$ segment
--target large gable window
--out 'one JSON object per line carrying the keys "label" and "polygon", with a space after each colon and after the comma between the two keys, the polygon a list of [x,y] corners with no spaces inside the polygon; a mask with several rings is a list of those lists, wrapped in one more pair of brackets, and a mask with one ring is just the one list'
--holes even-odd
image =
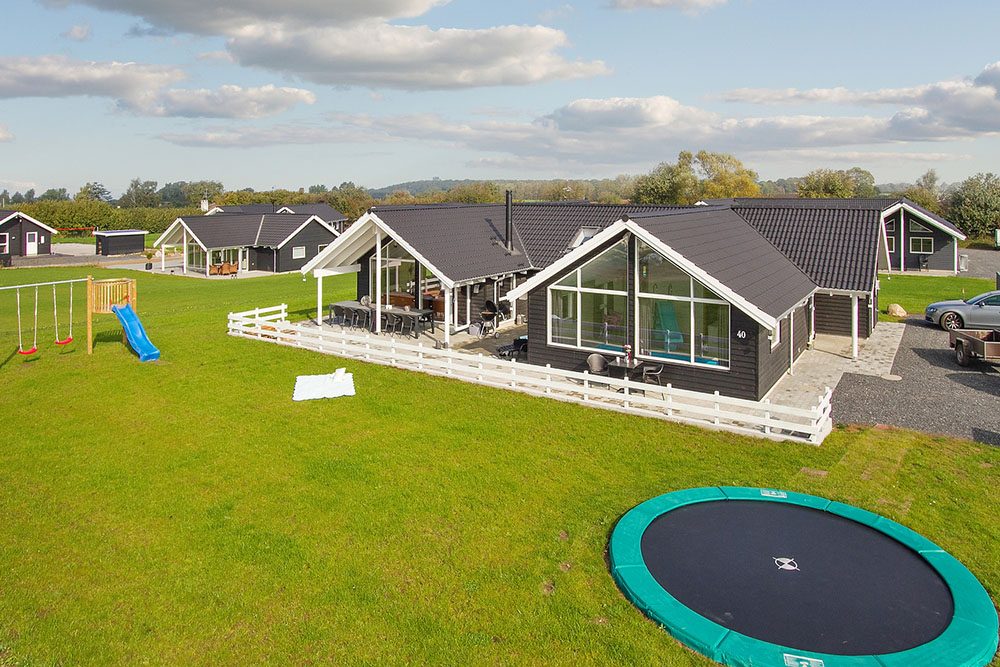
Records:
{"label": "large gable window", "polygon": [[549,343],[599,351],[622,351],[626,342],[628,293],[627,289],[628,261],[628,240],[624,239],[549,287]]}
{"label": "large gable window", "polygon": [[638,292],[636,296],[639,324],[637,340],[639,357],[660,361],[670,361],[728,368],[730,359],[729,333],[730,329],[729,303],[640,240],[637,245]]}

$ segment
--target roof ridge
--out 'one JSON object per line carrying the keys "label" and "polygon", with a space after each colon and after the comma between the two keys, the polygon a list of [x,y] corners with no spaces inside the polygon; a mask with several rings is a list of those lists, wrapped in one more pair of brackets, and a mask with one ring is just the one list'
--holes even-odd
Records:
{"label": "roof ridge", "polygon": [[259,241],[263,226],[266,214],[261,214],[260,222],[257,233],[255,239],[254,246],[259,245]]}

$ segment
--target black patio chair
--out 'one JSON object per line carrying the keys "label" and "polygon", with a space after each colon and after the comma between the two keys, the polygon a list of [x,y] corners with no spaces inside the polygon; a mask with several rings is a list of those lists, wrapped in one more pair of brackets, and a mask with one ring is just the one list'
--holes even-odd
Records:
{"label": "black patio chair", "polygon": [[357,321],[357,311],[353,308],[349,306],[341,306],[342,324],[345,328],[355,328]]}
{"label": "black patio chair", "polygon": [[[663,364],[654,364],[646,363],[642,365],[642,371],[641,382],[648,384],[656,384],[662,387],[666,376],[666,366]],[[661,399],[665,397],[661,391],[661,393]]]}
{"label": "black patio chair", "polygon": [[398,331],[402,336],[403,334],[413,336],[416,329],[418,316],[409,312],[409,307],[405,307],[403,313],[396,316],[399,318]]}
{"label": "black patio chair", "polygon": [[402,318],[400,316],[393,313],[384,311],[382,314],[382,332],[390,335],[394,335],[398,332]]}
{"label": "black patio chair", "polygon": [[344,326],[347,320],[346,312],[344,307],[339,305],[333,305],[334,320],[330,324],[338,323]]}

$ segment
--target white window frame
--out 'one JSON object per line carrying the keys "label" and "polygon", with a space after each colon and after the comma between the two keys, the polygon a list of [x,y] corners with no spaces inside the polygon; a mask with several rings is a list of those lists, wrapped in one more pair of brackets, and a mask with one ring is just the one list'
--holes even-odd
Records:
{"label": "white window frame", "polygon": [[887,252],[891,253],[895,253],[895,240],[896,240],[895,236],[887,236],[886,240],[887,242]]}
{"label": "white window frame", "polygon": [[770,330],[769,334],[770,346],[770,350],[773,351],[780,344],[781,336],[781,321],[779,321],[776,327]]}
{"label": "white window frame", "polygon": [[[934,254],[934,238],[927,236],[911,236],[909,239],[910,254],[929,255]],[[930,249],[928,250],[914,248],[914,241],[920,242],[922,247],[924,242],[929,243]]]}
{"label": "white window frame", "polygon": [[886,232],[896,232],[896,222],[894,218],[890,220],[886,220],[885,225]]}
{"label": "white window frame", "polygon": [[317,246],[317,255],[323,251],[330,244],[321,244]]}
{"label": "white window frame", "polygon": [[0,233],[0,254],[9,254],[9,247],[10,243],[9,238],[9,233]]}
{"label": "white window frame", "polygon": [[[624,352],[602,348],[587,347],[582,344],[582,297],[583,293],[622,296],[628,301],[628,291],[622,291],[580,287],[582,280],[582,270],[588,265],[601,257],[617,245],[620,240],[575,269],[562,275],[552,284],[547,289],[546,319],[547,323],[547,342],[549,346],[571,349],[588,351],[615,356],[624,356]],[[576,345],[554,342],[552,338],[552,290],[559,292],[570,292],[576,294]],[[576,287],[562,286],[555,284],[566,279],[573,272],[576,277]]]}
{"label": "white window frame", "polygon": [[306,246],[294,246],[292,249],[291,259],[306,259]]}
{"label": "white window frame", "polygon": [[[639,238],[634,247],[633,263],[635,273],[634,277],[635,293],[634,301],[635,321],[633,344],[636,358],[661,363],[681,365],[724,371],[730,370],[732,362],[732,305],[727,301],[720,299],[711,299],[700,297],[694,297],[694,277],[688,274],[689,282],[689,293],[693,296],[685,297],[644,292],[639,290],[639,267],[638,256]],[[682,360],[641,354],[639,316],[639,302],[640,298],[668,301],[689,302],[689,318],[692,328],[689,349],[689,360]],[[695,323],[694,307],[696,303],[727,306],[727,319],[730,329],[728,338],[729,344],[729,358],[726,364],[712,364],[695,361],[694,327]]]}
{"label": "white window frame", "polygon": [[908,226],[908,231],[913,232],[932,233],[932,230],[916,220],[910,219]]}

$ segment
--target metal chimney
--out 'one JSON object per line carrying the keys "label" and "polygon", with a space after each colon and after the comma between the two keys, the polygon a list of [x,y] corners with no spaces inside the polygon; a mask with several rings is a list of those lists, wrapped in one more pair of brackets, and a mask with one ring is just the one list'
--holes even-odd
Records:
{"label": "metal chimney", "polygon": [[512,190],[507,190],[505,194],[505,245],[508,252],[512,252],[514,248],[513,239],[512,205]]}

